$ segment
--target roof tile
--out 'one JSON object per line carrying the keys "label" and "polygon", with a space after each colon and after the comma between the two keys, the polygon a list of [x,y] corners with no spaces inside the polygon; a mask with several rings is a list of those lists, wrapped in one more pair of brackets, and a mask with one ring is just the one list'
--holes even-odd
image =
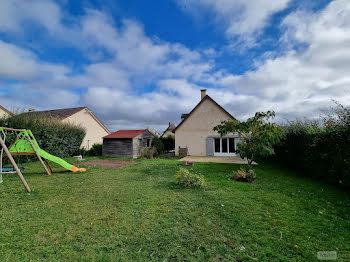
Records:
{"label": "roof tile", "polygon": [[87,107],[77,107],[75,108],[57,109],[53,110],[39,111],[28,112],[21,114],[35,117],[46,118],[53,118],[62,120],[82,110],[86,108]]}
{"label": "roof tile", "polygon": [[105,138],[133,138],[147,131],[147,129],[141,129],[139,130],[119,130],[104,137]]}

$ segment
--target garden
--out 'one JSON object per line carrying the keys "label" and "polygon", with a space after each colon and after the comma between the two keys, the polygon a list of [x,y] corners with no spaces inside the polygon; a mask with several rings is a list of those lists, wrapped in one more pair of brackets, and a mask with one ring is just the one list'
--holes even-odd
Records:
{"label": "garden", "polygon": [[236,131],[241,134],[242,142],[238,147],[238,153],[248,159],[249,165],[214,163],[196,163],[192,166],[185,166],[176,158],[163,159],[166,148],[161,140],[156,140],[153,148],[141,159],[118,159],[101,157],[101,145],[95,145],[90,151],[80,151],[79,146],[85,132],[81,128],[44,120],[23,119],[15,118],[1,124],[16,128],[25,126],[38,134],[38,142],[59,156],[83,153],[85,161],[79,162],[73,158],[64,159],[86,169],[86,173],[71,173],[57,164],[52,163],[53,175],[48,176],[38,162],[26,157],[24,176],[31,188],[31,193],[26,193],[16,174],[4,174],[0,189],[1,194],[0,211],[0,256],[2,261],[113,261],[118,260],[125,261],[252,261],[315,261],[319,251],[336,251],[339,259],[350,259],[350,231],[349,152],[346,148],[349,141],[349,112],[340,107],[336,118],[327,118],[326,124],[296,121],[285,126],[279,126],[268,120],[274,117],[274,112],[259,113],[245,122],[224,122],[215,128],[221,134]]}
{"label": "garden", "polygon": [[[274,164],[264,163],[255,168],[257,178],[255,183],[244,183],[228,179],[233,171],[239,169],[240,165],[211,163],[195,163],[194,167],[183,166],[178,160],[155,159],[127,160],[135,164],[118,168],[87,166],[87,173],[71,173],[53,164],[54,175],[48,177],[38,162],[28,163],[24,174],[32,189],[32,194],[25,193],[22,185],[15,174],[4,175],[4,181],[1,185],[0,222],[1,231],[0,240],[0,255],[3,261],[41,261],[45,260],[106,261],[124,260],[141,261],[177,261],[192,260],[213,261],[222,260],[235,261],[268,260],[291,261],[314,261],[318,251],[349,251],[350,215],[349,209],[350,197],[348,193],[333,186],[305,177],[298,173]],[[206,188],[189,188],[176,184],[175,176],[181,168],[186,169],[193,174],[200,174],[205,180]],[[99,160],[99,157],[87,157],[87,161]]]}

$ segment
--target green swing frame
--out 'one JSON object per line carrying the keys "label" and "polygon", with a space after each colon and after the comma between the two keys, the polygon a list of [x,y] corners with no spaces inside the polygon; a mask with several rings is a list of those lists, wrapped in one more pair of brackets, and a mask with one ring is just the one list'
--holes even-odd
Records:
{"label": "green swing frame", "polygon": [[[47,174],[51,175],[52,172],[50,167],[47,162],[48,167],[47,167],[35,148],[34,144],[37,144],[36,140],[29,130],[23,129],[16,129],[12,128],[0,127],[0,132],[2,133],[2,137],[0,134],[0,144],[2,148],[1,151],[1,158],[0,175],[2,181],[2,173],[17,173],[24,186],[28,193],[32,191],[31,190],[28,184],[22,174],[23,168],[19,168],[16,162],[12,156],[27,155],[36,155],[39,160],[43,166]],[[14,169],[8,168],[7,170],[10,172],[3,172],[4,168],[2,167],[2,163],[3,151],[5,153]],[[9,148],[6,145],[6,132],[12,132],[16,133],[16,138]],[[17,151],[17,146],[22,147]]]}

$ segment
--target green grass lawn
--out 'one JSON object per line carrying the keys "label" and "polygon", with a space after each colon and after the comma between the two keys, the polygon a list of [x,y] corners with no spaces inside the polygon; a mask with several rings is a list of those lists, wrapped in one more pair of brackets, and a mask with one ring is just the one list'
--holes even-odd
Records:
{"label": "green grass lawn", "polygon": [[116,169],[89,167],[86,173],[71,173],[53,165],[55,176],[47,176],[39,163],[31,163],[26,165],[25,177],[33,192],[27,194],[16,174],[4,175],[4,181],[0,186],[0,261],[41,261],[45,260],[76,261],[184,261],[222,261],[265,261],[269,260],[284,261],[317,261],[316,257],[317,251],[350,251],[350,194],[328,185],[306,178],[285,169],[266,164],[256,167],[257,183],[250,184],[227,180],[227,175],[240,166],[229,164],[197,163],[189,169],[204,175],[208,183],[207,190],[187,189],[175,186],[174,175],[180,166],[180,162],[173,160],[141,160],[138,164]]}

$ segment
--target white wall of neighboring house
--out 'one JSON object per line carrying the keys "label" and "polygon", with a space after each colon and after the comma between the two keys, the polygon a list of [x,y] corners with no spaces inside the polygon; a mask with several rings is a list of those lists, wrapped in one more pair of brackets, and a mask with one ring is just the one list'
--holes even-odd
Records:
{"label": "white wall of neighboring house", "polygon": [[174,133],[173,134],[171,130],[167,130],[166,133],[165,131],[163,135],[162,133],[162,137],[166,138],[167,137],[170,135],[170,136],[174,137],[175,136]]}
{"label": "white wall of neighboring house", "polygon": [[179,153],[179,146],[182,148],[188,148],[187,155],[200,156],[206,156],[206,138],[209,136],[220,136],[217,132],[213,131],[213,128],[220,123],[225,120],[231,120],[232,118],[226,113],[222,110],[213,102],[209,99],[206,99],[191,114],[176,130],[175,135],[175,154],[178,155]]}
{"label": "white wall of neighboring house", "polygon": [[10,116],[10,115],[7,111],[0,107],[0,118],[6,118]]}
{"label": "white wall of neighboring house", "polygon": [[86,149],[90,149],[91,148],[93,144],[102,144],[103,142],[103,137],[111,133],[105,129],[93,116],[89,111],[88,109],[84,109],[70,116],[63,120],[63,122],[68,122],[76,125],[80,125],[81,127],[85,128],[86,131],[86,135],[82,143],[81,147]]}

